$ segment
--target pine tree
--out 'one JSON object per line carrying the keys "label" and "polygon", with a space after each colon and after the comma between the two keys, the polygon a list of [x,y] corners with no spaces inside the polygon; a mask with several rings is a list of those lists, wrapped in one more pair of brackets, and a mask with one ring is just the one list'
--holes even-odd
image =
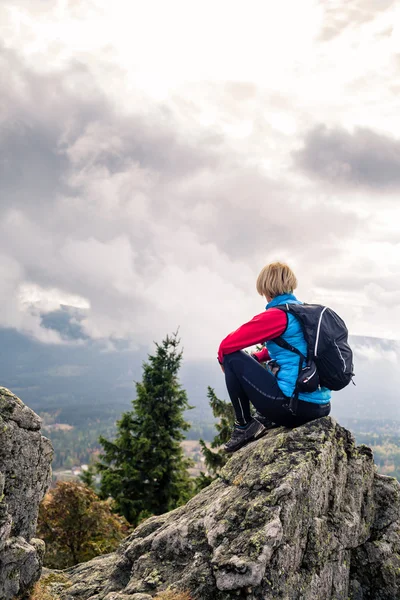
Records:
{"label": "pine tree", "polygon": [[[226,454],[221,448],[230,438],[235,420],[235,415],[232,403],[224,401],[218,398],[212,388],[208,387],[207,395],[214,417],[219,419],[215,426],[217,430],[217,434],[211,443],[211,448],[218,450],[212,451],[201,438],[199,441],[208,471],[215,476],[226,462],[228,458]],[[196,480],[196,491],[210,484],[214,477],[201,473]]]}
{"label": "pine tree", "polygon": [[176,333],[165,338],[161,344],[156,344],[156,352],[148,357],[148,361],[143,364],[143,381],[136,383],[137,398],[132,402],[133,410],[123,414],[117,425],[117,437],[112,442],[101,436],[100,441],[104,451],[97,466],[102,475],[100,487],[102,497],[113,497],[115,504],[115,510],[124,516],[133,526],[145,517],[155,514],[161,514],[178,506],[190,498],[193,486],[187,470],[191,462],[184,457],[181,442],[184,438],[183,431],[188,430],[190,426],[184,419],[183,412],[190,408],[187,397],[178,380],[178,374],[182,359],[182,351],[178,351],[180,341]]}
{"label": "pine tree", "polygon": [[95,490],[95,469],[92,465],[86,470],[82,471],[80,475],[79,474],[79,479],[83,484],[92,489]]}

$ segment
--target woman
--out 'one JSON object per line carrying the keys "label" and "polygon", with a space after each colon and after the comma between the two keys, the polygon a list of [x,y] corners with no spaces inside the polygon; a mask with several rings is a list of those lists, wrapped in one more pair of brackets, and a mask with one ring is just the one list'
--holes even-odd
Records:
{"label": "woman", "polygon": [[[249,442],[261,436],[265,431],[265,425],[273,423],[289,427],[295,427],[318,418],[329,415],[331,391],[326,388],[319,388],[313,393],[299,393],[298,407],[295,416],[289,410],[289,403],[295,389],[299,368],[299,356],[273,342],[274,338],[280,336],[304,355],[307,355],[307,347],[300,323],[295,316],[274,307],[290,303],[302,303],[292,294],[297,285],[297,279],[287,264],[277,262],[265,266],[259,274],[256,285],[258,293],[267,299],[266,310],[227,336],[219,345],[218,360],[225,375],[228,392],[235,411],[236,421],[232,436],[225,446],[226,452],[233,452]],[[261,351],[249,355],[241,349],[260,343],[266,344]],[[276,361],[275,366],[280,370],[274,373],[260,364],[271,360]],[[251,418],[250,403],[257,409],[256,418]]]}

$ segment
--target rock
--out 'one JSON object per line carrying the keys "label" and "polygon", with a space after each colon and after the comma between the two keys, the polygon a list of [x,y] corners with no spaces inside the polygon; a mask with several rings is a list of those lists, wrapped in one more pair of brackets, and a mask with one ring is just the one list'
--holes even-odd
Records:
{"label": "rock", "polygon": [[225,600],[237,598],[252,600],[391,600],[400,597],[400,485],[396,480],[377,475],[371,451],[364,446],[356,448],[352,435],[330,418],[324,418],[293,430],[282,428],[272,429],[266,436],[235,453],[224,468],[219,479],[203,490],[186,505],[166,514],[150,518],[142,524],[124,541],[116,552],[66,570],[70,585],[62,594],[62,600],[133,600],[154,597],[165,589],[188,591],[194,600]]}
{"label": "rock", "polygon": [[39,417],[18,398],[5,388],[0,388],[0,600],[10,600],[29,589],[40,577],[44,553],[44,543],[34,538],[36,528],[39,505],[51,481],[51,462],[53,454],[50,442],[40,434],[41,421]]}
{"label": "rock", "polygon": [[376,510],[370,536],[366,543],[353,551],[351,563],[351,575],[354,600],[383,600],[400,598],[400,492],[399,485],[392,478],[381,475],[376,475],[374,489],[374,498]]}
{"label": "rock", "polygon": [[0,387],[0,414],[4,419],[15,422],[22,429],[34,431],[39,431],[41,427],[41,418],[33,412],[29,407],[25,406],[23,402],[11,392],[7,389],[3,387]]}
{"label": "rock", "polygon": [[71,584],[67,576],[60,571],[43,568],[42,571],[42,575],[40,580],[36,585],[35,590],[36,594],[35,596],[38,600],[42,598],[46,600],[60,600],[63,593]]}

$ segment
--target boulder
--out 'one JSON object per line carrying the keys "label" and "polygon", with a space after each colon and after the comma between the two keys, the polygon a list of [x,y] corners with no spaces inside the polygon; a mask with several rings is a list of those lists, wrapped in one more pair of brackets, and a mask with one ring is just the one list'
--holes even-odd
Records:
{"label": "boulder", "polygon": [[376,473],[371,450],[364,446],[356,447],[353,436],[328,416],[292,430],[281,428],[270,430],[266,436],[235,453],[221,472],[220,477],[185,505],[169,513],[146,520],[121,545],[116,552],[66,570],[62,573],[68,582],[60,596],[64,600],[120,600],[154,598],[165,590],[189,593],[193,600],[224,600],[240,598],[250,600],[393,600],[400,597],[400,485],[396,480]]}
{"label": "boulder", "polygon": [[51,442],[40,434],[41,419],[18,398],[8,390],[0,387],[0,600],[11,600],[26,593],[40,577],[44,553],[44,543],[34,538],[36,529],[39,505],[51,482],[51,464],[53,453]]}

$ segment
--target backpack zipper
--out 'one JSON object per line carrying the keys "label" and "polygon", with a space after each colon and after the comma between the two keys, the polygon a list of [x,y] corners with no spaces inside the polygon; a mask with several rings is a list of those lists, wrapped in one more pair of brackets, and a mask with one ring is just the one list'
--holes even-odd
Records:
{"label": "backpack zipper", "polygon": [[346,372],[346,363],[344,358],[335,340],[334,343],[342,360],[344,365],[343,372]]}
{"label": "backpack zipper", "polygon": [[315,369],[309,377],[304,379],[303,382],[303,383],[307,383],[315,374],[317,370]]}
{"label": "backpack zipper", "polygon": [[318,356],[317,351],[319,338],[320,332],[321,323],[322,317],[325,311],[328,307],[325,307],[321,313],[318,324],[316,340],[314,352],[315,357],[317,357]]}

